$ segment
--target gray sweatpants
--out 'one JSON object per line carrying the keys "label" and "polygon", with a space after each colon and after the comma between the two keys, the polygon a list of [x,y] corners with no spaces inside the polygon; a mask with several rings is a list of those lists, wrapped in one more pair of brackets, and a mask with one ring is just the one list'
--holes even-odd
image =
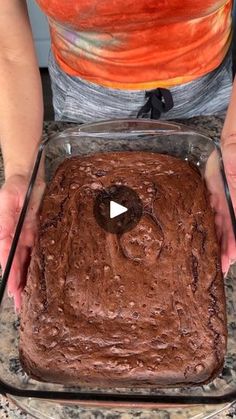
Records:
{"label": "gray sweatpants", "polygon": [[[49,59],[49,69],[51,80],[53,95],[53,103],[56,120],[79,122],[83,123],[116,118],[136,118],[141,107],[146,103],[145,90],[124,90],[108,88],[83,80],[78,77],[68,75],[60,69],[51,53]],[[231,54],[228,55],[220,66],[220,67],[208,74],[194,81],[169,89],[172,94],[174,106],[169,112],[161,115],[161,119],[168,119],[189,118],[194,116],[216,114],[223,111],[227,108],[232,87],[232,61]]]}

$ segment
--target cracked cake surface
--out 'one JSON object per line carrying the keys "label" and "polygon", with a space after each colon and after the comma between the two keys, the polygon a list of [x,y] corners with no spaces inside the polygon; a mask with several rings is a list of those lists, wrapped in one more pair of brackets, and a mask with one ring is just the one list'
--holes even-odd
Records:
{"label": "cracked cake surface", "polygon": [[[25,371],[31,376],[39,380],[75,385],[156,386],[200,385],[213,379],[220,371],[223,365],[226,348],[226,317],[224,287],[220,264],[220,256],[214,224],[214,216],[209,203],[207,190],[199,172],[187,162],[173,157],[147,152],[114,152],[81,157],[73,157],[64,161],[57,170],[44,195],[40,213],[38,236],[32,254],[21,312],[20,358]],[[125,185],[136,191],[143,203],[143,216],[135,228],[120,235],[105,232],[97,223],[93,214],[94,199],[101,190],[112,184]]]}

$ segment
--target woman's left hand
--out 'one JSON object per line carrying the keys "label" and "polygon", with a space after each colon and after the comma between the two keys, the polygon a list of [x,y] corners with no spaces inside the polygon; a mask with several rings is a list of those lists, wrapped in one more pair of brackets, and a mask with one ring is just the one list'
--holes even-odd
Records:
{"label": "woman's left hand", "polygon": [[[211,195],[210,198],[211,204],[215,212],[215,220],[218,238],[221,245],[221,254],[222,270],[225,276],[229,269],[230,265],[236,261],[236,243],[232,226],[231,219],[225,194],[222,179],[219,168],[218,154],[215,151],[210,157],[207,166],[205,176],[206,182]],[[236,138],[222,142],[222,151],[224,166],[230,191],[232,201],[235,213],[236,213]]]}
{"label": "woman's left hand", "polygon": [[[225,171],[230,191],[233,206],[235,215],[236,215],[236,136],[231,136],[223,143],[222,148],[222,152]],[[226,250],[226,259],[228,255],[229,265],[236,262],[236,242],[231,223],[231,228],[228,234],[228,244]]]}

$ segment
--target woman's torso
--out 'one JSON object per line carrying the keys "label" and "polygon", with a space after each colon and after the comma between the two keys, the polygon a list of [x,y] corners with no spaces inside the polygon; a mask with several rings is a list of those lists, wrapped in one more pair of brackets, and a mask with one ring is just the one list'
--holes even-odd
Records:
{"label": "woman's torso", "polygon": [[105,86],[123,89],[149,89],[157,87],[168,87],[192,81],[216,68],[222,61],[228,50],[231,38],[231,18],[232,0],[114,0],[36,0],[48,16],[51,30],[52,48],[56,59],[61,68],[68,74],[78,76],[86,80]]}

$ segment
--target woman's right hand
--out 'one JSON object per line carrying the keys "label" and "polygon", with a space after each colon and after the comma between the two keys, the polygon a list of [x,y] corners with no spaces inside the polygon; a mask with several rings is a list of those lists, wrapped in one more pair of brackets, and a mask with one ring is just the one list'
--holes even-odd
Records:
{"label": "woman's right hand", "polygon": [[[21,299],[21,293],[25,285],[27,272],[31,250],[34,243],[37,224],[37,215],[43,193],[45,186],[43,179],[38,179],[35,184],[22,230],[16,251],[8,281],[8,294],[14,298],[16,311],[20,309]],[[9,177],[5,182],[0,190],[0,262],[3,272],[5,268],[7,260],[16,226],[23,204],[29,182],[29,178],[21,174],[17,174]]]}

